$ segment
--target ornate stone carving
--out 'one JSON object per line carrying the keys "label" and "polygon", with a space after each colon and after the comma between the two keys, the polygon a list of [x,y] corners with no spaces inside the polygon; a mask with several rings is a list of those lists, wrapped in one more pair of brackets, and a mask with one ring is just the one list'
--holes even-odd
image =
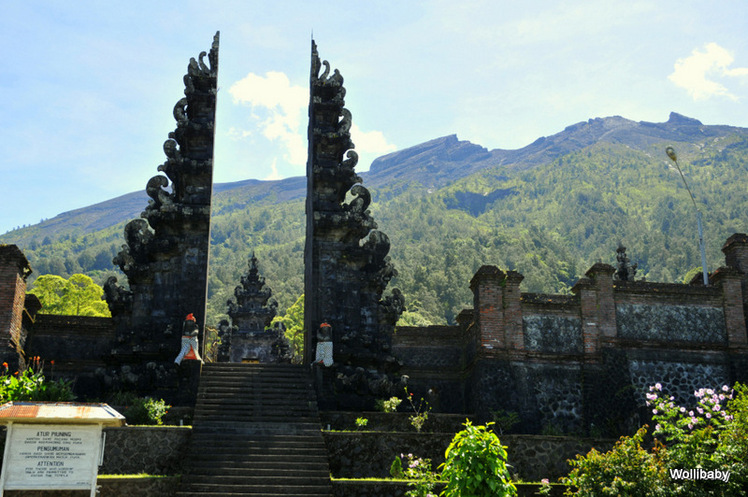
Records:
{"label": "ornate stone carving", "polygon": [[166,175],[156,175],[147,182],[146,191],[150,199],[140,218],[130,221],[124,229],[125,244],[113,261],[127,277],[129,289],[118,287],[116,278],[110,278],[105,284],[105,296],[117,326],[119,346],[114,350],[115,360],[133,364],[132,374],[138,374],[144,361],[165,364],[179,351],[179,334],[172,331],[180,328],[185,315],[194,313],[200,329],[204,328],[213,161],[213,148],[217,85],[219,33],[215,34],[210,51],[190,60],[184,77],[185,95],[174,107],[176,127],[163,145],[166,161],[157,168]]}
{"label": "ornate stone carving", "polygon": [[227,300],[228,312],[233,325],[230,330],[228,360],[232,362],[240,362],[244,360],[249,360],[261,362],[289,362],[288,348],[282,328],[277,328],[265,331],[277,313],[277,302],[272,296],[272,290],[265,284],[265,278],[259,275],[258,261],[253,252],[248,263],[248,271],[246,275],[242,276],[240,285],[236,287],[234,293],[237,301]]}
{"label": "ornate stone carving", "polygon": [[626,254],[626,248],[620,242],[616,252],[617,265],[614,275],[614,280],[625,281],[634,281],[637,270],[638,264],[630,265],[630,260]]}
{"label": "ornate stone carving", "polygon": [[[354,172],[359,156],[351,149],[355,146],[350,139],[351,113],[345,108],[343,78],[337,69],[331,72],[329,63],[319,59],[316,44],[312,42],[310,89],[309,155],[307,167],[307,232],[305,252],[305,363],[313,362],[317,338],[315,332],[324,320],[332,325],[335,366],[338,380],[334,382],[337,389],[355,390],[371,397],[374,393],[369,386],[391,383],[385,376],[398,370],[398,364],[389,353],[394,324],[404,309],[404,298],[396,288],[390,297],[382,295],[391,279],[397,274],[388,255],[390,244],[388,237],[378,229],[369,209],[372,194],[361,184],[361,178]],[[358,381],[341,380],[345,378],[358,378],[362,373],[367,377]]]}

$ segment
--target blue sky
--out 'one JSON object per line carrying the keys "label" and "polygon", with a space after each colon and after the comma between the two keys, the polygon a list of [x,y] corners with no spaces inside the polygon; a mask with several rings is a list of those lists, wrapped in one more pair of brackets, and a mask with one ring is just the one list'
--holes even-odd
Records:
{"label": "blue sky", "polygon": [[189,58],[210,47],[214,31],[221,30],[219,82],[214,180],[218,182],[289,177],[304,174],[310,40],[313,31],[321,55],[345,76],[347,107],[353,112],[353,140],[360,155],[359,170],[366,170],[374,157],[448,134],[491,148],[516,149],[582,120],[617,115],[638,121],[663,122],[672,110],[708,123],[748,127],[748,12],[744,2],[626,1],[515,2],[479,0],[411,2],[197,1],[102,2],[4,1],[0,26],[4,65],[0,75],[0,232],[144,188],[164,159],[162,144],[175,125],[171,110],[184,91],[182,80]]}

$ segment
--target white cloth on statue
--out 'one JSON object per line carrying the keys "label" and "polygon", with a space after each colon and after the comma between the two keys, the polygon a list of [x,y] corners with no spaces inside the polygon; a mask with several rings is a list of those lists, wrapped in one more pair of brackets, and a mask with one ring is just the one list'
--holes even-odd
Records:
{"label": "white cloth on statue", "polygon": [[333,343],[330,341],[325,341],[323,342],[318,342],[316,348],[316,357],[315,362],[324,364],[324,366],[329,367],[333,364]]}
{"label": "white cloth on statue", "polygon": [[198,339],[196,336],[182,336],[180,353],[174,361],[176,364],[180,364],[183,359],[189,353],[191,348],[194,353],[196,360],[202,361],[198,351],[199,350]]}

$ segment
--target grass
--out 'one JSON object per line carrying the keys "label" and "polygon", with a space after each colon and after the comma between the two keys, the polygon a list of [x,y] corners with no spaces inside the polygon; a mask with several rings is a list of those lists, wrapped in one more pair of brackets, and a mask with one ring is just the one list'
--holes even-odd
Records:
{"label": "grass", "polygon": [[182,476],[180,475],[155,475],[144,473],[140,473],[138,474],[100,474],[96,477],[99,479],[134,479],[157,478],[177,478]]}

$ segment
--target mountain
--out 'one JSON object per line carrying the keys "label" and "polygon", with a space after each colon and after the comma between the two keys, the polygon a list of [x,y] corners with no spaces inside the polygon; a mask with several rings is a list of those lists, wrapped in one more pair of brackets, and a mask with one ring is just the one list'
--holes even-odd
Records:
{"label": "mountain", "polygon": [[[626,244],[632,261],[639,263],[640,275],[652,280],[676,281],[700,262],[694,239],[694,213],[681,179],[664,153],[665,146],[673,145],[703,212],[710,269],[719,265],[721,243],[734,231],[748,231],[744,217],[748,202],[744,185],[748,175],[748,129],[708,125],[673,112],[665,123],[636,122],[619,117],[598,118],[575,124],[518,150],[490,150],[449,135],[377,158],[361,177],[373,194],[373,216],[392,242],[391,256],[400,274],[392,283],[402,289],[408,300],[407,323],[452,322],[458,310],[471,304],[468,282],[480,264],[498,264],[524,273],[523,290],[564,292],[597,260],[613,263],[618,242]],[[303,291],[303,266],[305,177],[272,181],[251,180],[215,185],[209,285],[209,319],[214,322],[224,315],[226,300],[231,297],[252,251],[256,251],[262,271],[284,310]],[[144,192],[136,192],[56,217],[0,236],[0,243],[17,243],[25,252],[36,274],[85,272],[100,280],[115,272],[111,260],[123,242],[123,223],[138,216],[148,202]]]}

